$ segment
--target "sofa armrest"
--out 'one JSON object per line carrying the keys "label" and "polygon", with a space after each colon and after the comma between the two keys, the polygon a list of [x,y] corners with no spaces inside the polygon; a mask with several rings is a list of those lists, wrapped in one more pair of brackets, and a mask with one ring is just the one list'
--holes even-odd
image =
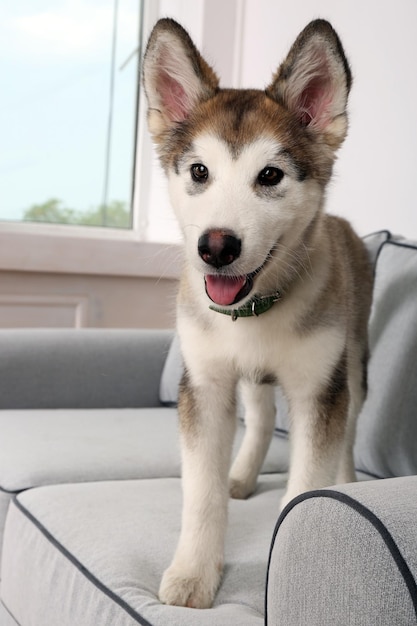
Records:
{"label": "sofa armrest", "polygon": [[161,374],[173,335],[173,330],[100,330],[96,329],[74,330],[17,329],[13,330],[0,330],[0,409],[53,408],[103,408],[160,406],[159,389]]}
{"label": "sofa armrest", "polygon": [[417,618],[417,551],[416,530],[417,508],[417,476],[352,484],[304,494],[289,504],[278,520],[271,548],[266,593],[266,625],[271,626],[298,626],[303,623],[312,626],[333,626],[337,624],[377,624],[381,626],[392,626],[414,624]]}

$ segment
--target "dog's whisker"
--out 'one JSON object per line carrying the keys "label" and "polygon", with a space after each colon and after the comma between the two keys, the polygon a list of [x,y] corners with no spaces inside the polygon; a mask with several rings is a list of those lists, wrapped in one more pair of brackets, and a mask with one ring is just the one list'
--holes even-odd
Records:
{"label": "dog's whisker", "polygon": [[277,242],[273,247],[272,252],[283,253],[279,258],[281,267],[289,269],[291,273],[297,275],[303,281],[306,274],[311,280],[311,263],[307,248],[303,242],[302,246],[304,253],[290,248],[281,242]]}

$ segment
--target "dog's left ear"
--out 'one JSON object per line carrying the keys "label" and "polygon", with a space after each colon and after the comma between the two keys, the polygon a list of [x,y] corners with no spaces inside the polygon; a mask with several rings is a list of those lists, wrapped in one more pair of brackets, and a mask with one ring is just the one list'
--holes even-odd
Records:
{"label": "dog's left ear", "polygon": [[270,96],[294,114],[300,125],[322,134],[327,144],[335,151],[346,137],[347,127],[347,118],[346,109],[348,96],[352,80],[349,65],[339,38],[329,22],[322,20],[314,20],[302,31],[293,45],[286,59],[279,68],[266,92]]}
{"label": "dog's left ear", "polygon": [[186,31],[178,23],[171,19],[165,18],[157,22],[150,36],[144,57],[143,68],[143,81],[148,103],[148,124],[150,132],[157,143],[163,139],[164,133],[187,119],[195,106],[200,102],[208,99],[213,96],[218,88],[218,79],[216,75],[200,54]]}

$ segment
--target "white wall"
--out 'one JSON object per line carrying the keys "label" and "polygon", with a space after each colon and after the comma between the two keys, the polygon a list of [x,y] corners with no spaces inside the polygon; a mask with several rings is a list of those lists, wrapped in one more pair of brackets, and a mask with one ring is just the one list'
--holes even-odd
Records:
{"label": "white wall", "polygon": [[[221,0],[160,0],[158,14],[171,16],[183,23],[223,80],[222,86],[265,87],[299,32],[311,19],[322,17],[331,21],[341,38],[352,67],[354,79],[350,100],[350,132],[339,156],[328,195],[327,211],[347,217],[361,234],[387,228],[394,232],[417,239],[417,204],[415,200],[415,190],[417,179],[417,159],[413,150],[417,145],[417,0],[411,0],[329,0]],[[169,208],[164,178],[160,171],[155,166],[146,176],[150,195],[146,231],[149,239],[157,240],[162,232],[165,240],[176,240],[178,233],[174,227],[174,217]],[[151,0],[152,7],[158,0]]]}
{"label": "white wall", "polygon": [[354,79],[350,100],[350,129],[348,137],[340,152],[331,189],[328,195],[328,211],[339,214],[351,220],[361,234],[385,228],[417,239],[417,204],[416,200],[417,160],[417,10],[417,0],[362,0],[293,0],[286,2],[275,0],[245,0],[244,40],[241,70],[241,84],[245,86],[263,87],[269,83],[272,73],[283,58],[300,30],[313,18],[322,17],[331,21],[341,38],[352,67]]}

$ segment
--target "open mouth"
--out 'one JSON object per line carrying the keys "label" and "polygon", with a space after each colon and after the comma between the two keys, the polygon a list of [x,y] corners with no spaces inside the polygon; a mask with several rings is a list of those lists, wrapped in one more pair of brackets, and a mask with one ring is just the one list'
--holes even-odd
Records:
{"label": "open mouth", "polygon": [[205,275],[205,286],[208,297],[215,303],[222,306],[226,306],[235,304],[241,300],[250,293],[253,285],[253,279],[250,275],[244,276],[232,277],[217,275]]}
{"label": "open mouth", "polygon": [[216,304],[222,306],[230,306],[238,303],[250,293],[253,287],[254,278],[261,272],[271,255],[270,253],[264,263],[257,269],[250,274],[239,276],[235,276],[213,275],[209,274],[205,275],[205,287],[208,297]]}

